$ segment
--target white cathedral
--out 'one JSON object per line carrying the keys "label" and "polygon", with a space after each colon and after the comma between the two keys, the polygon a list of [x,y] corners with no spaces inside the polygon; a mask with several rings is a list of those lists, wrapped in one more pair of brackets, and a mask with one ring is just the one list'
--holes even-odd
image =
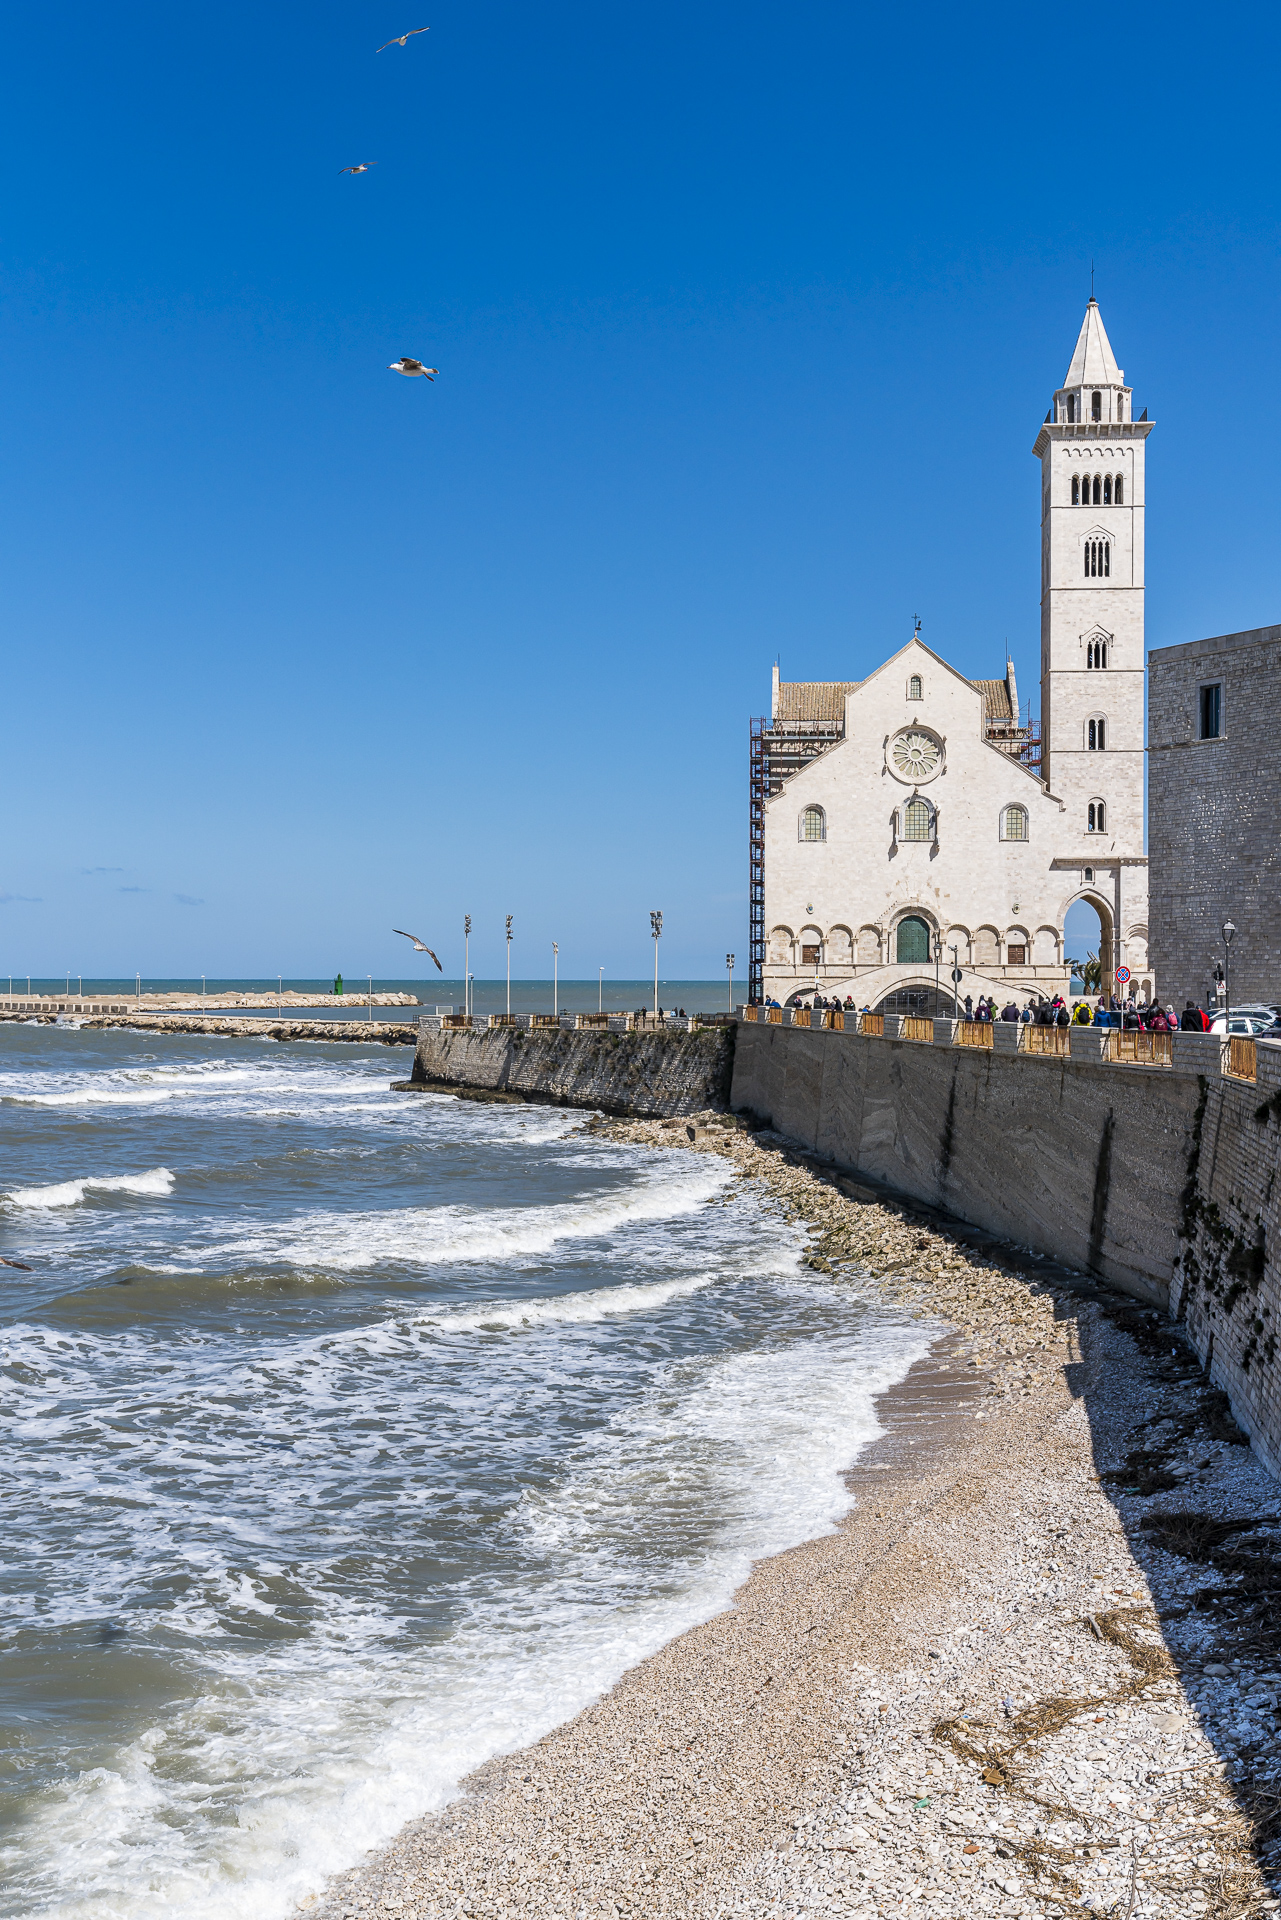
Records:
{"label": "white cathedral", "polygon": [[752,724],[752,997],[780,1000],[815,990],[894,1011],[929,1010],[941,980],[940,1011],[950,1011],[953,968],[961,973],[955,996],[992,994],[1001,1002],[1069,989],[1063,922],[1074,902],[1088,900],[1100,917],[1105,985],[1124,962],[1135,986],[1152,990],[1147,951],[1147,864],[1143,849],[1144,735],[1144,453],[1151,422],[1132,416],[1131,395],[1091,297],[1063,386],[1056,392],[1032,451],[1041,461],[1041,733],[1022,716],[1012,663],[998,681],[968,681],[918,636],[863,681],[783,682],[775,669],[770,719]]}

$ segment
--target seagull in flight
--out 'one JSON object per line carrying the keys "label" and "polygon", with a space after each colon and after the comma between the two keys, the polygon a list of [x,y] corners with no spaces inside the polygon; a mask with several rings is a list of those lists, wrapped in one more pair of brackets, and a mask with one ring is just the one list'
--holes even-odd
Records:
{"label": "seagull in flight", "polygon": [[416,952],[426,953],[436,965],[439,971],[443,973],[443,969],[435,952],[419,940],[417,936],[399,929],[392,929],[395,933],[410,940]]}
{"label": "seagull in flight", "polygon": [[424,28],[411,30],[402,36],[394,37],[375,51],[383,51],[394,45],[405,47],[409,38],[426,31],[430,30],[429,26]]}
{"label": "seagull in flight", "polygon": [[376,161],[372,163],[360,163],[340,169],[340,174],[362,174],[378,164]]}
{"label": "seagull in flight", "polygon": [[389,365],[389,370],[396,371],[407,377],[421,376],[433,382],[440,369],[426,367],[420,360],[404,355],[400,360]]}

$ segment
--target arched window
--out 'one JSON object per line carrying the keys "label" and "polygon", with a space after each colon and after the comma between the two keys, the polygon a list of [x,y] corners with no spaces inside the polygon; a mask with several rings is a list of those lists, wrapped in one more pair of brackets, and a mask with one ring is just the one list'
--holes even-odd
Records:
{"label": "arched window", "polygon": [[[1084,577],[1110,577],[1110,542],[1105,540],[1086,541],[1084,548]],[[1100,482],[1096,479],[1094,483],[1097,501],[1097,492]]]}
{"label": "arched window", "polygon": [[1015,841],[1022,842],[1028,840],[1028,816],[1026,810],[1020,805],[1014,804],[1003,809],[1001,817],[1001,838],[1006,841]]}
{"label": "arched window", "polygon": [[1091,416],[1093,421],[1100,421],[1102,417],[1102,404],[1101,393],[1093,392],[1091,398]]}
{"label": "arched window", "polygon": [[1079,476],[1073,476],[1072,481],[1071,500],[1072,504],[1080,504],[1081,496],[1081,488]]}
{"label": "arched window", "polygon": [[1112,479],[1110,475],[1106,475],[1103,481],[1103,504],[1107,505],[1112,503]]}
{"label": "arched window", "polygon": [[800,840],[807,842],[820,842],[826,839],[826,827],[824,810],[820,806],[810,805],[803,810],[800,821]]}
{"label": "arched window", "polygon": [[1094,669],[1106,669],[1108,664],[1107,657],[1107,642],[1099,640],[1087,642],[1087,668]]}
{"label": "arched window", "polygon": [[928,962],[930,958],[930,931],[926,922],[916,916],[908,916],[899,922],[896,932],[896,957],[898,962],[919,964]]}
{"label": "arched window", "polygon": [[929,841],[932,837],[932,810],[928,802],[916,796],[908,802],[903,811],[903,838],[907,841]]}
{"label": "arched window", "polygon": [[1106,831],[1106,812],[1105,803],[1101,800],[1090,802],[1087,811],[1087,831],[1102,833]]}
{"label": "arched window", "polygon": [[1113,492],[1113,498],[1114,504],[1119,505],[1123,504],[1123,477],[1119,475],[1115,478]]}
{"label": "arched window", "polygon": [[1093,504],[1102,504],[1101,478],[1096,475],[1093,481]]}
{"label": "arched window", "polygon": [[1106,744],[1106,723],[1104,717],[1091,718],[1088,723],[1088,738],[1087,743],[1089,751],[1104,751]]}
{"label": "arched window", "polygon": [[1074,393],[1067,396],[1067,419],[1068,423],[1074,423],[1076,419],[1076,398]]}
{"label": "arched window", "polygon": [[907,696],[909,700],[920,700],[923,696],[922,676],[914,674],[909,677]]}
{"label": "arched window", "polygon": [[1086,884],[1093,884],[1094,880],[1094,869],[1088,866],[1083,869],[1083,882]]}

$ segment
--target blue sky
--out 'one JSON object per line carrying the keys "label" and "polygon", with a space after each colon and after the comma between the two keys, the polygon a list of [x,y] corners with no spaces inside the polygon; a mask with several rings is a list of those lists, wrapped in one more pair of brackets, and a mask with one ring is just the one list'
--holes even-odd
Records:
{"label": "blue sky", "polygon": [[[24,974],[400,974],[406,959],[392,925],[415,927],[460,971],[462,912],[474,914],[473,968],[501,973],[503,914],[516,914],[515,972],[544,976],[557,938],[565,977],[647,972],[649,907],[665,910],[667,975],[714,975],[746,943],[745,736],[778,652],[789,676],[859,676],[905,640],[918,613],[929,643],[970,673],[999,673],[1008,639],[1026,689],[1037,662],[1037,425],[1066,367],[1097,261],[1097,292],[1117,356],[1157,425],[1149,445],[1148,634],[1154,646],[1278,619],[1277,182],[1273,134],[1277,14],[1131,6],[1084,33],[1077,9],[828,6],[379,3],[10,12],[4,43],[0,522],[7,802],[0,880],[0,967]],[[386,371],[402,352],[442,368],[433,385]],[[390,34],[430,24],[407,48],[374,53]]]}

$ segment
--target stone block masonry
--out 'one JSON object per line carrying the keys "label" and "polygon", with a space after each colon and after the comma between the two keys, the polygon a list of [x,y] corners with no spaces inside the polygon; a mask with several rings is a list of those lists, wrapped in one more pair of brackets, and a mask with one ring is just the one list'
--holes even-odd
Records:
{"label": "stone block masonry", "polygon": [[420,1024],[413,1073],[405,1088],[473,1090],[520,1095],[528,1099],[642,1117],[670,1117],[727,1107],[736,1029],[731,1025],[687,1031],[610,1032],[512,1028],[445,1032],[426,1022]]}
{"label": "stone block masonry", "polygon": [[1228,1393],[1234,1413],[1272,1473],[1281,1476],[1281,1374],[1278,1367],[1278,1335],[1281,1330],[1281,1131],[1281,1046],[1258,1046],[1258,1081],[1251,1084],[1224,1078],[1203,1080],[1194,1133],[1194,1150],[1184,1197],[1171,1301],[1210,1377]]}
{"label": "stone block masonry", "polygon": [[1228,918],[1237,926],[1229,964],[1233,1004],[1281,999],[1281,844],[1276,833],[1275,801],[1281,754],[1281,625],[1153,650],[1149,656],[1149,725],[1150,953],[1160,997],[1181,1008],[1189,997],[1201,1003],[1211,994],[1214,970],[1226,960],[1220,928]]}

